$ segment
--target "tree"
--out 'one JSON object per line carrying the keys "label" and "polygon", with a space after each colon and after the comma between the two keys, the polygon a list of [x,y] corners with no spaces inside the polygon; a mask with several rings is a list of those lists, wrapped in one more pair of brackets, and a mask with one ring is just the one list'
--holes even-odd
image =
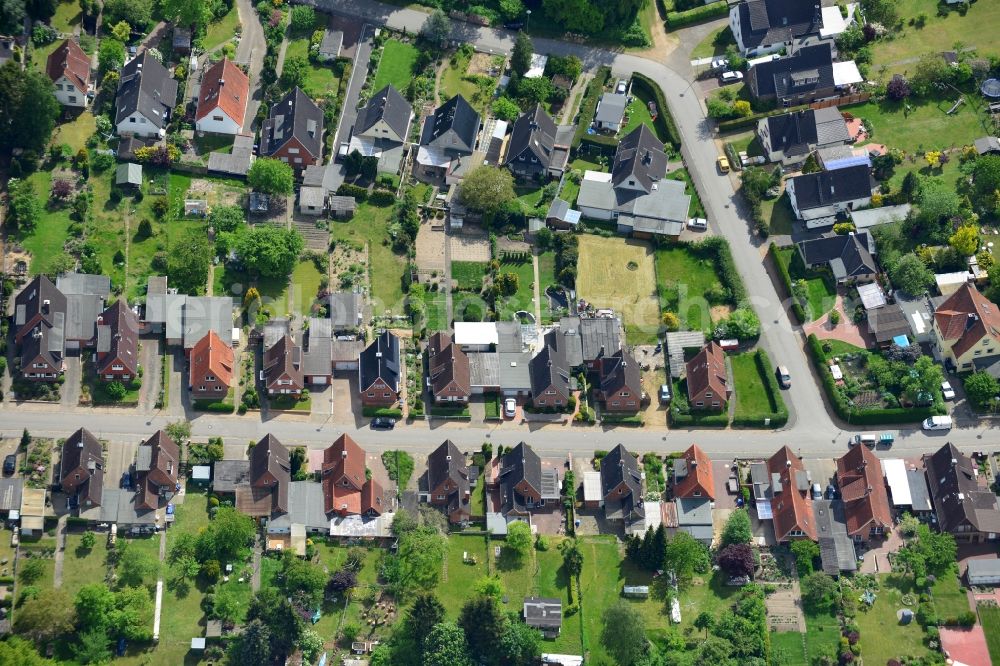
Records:
{"label": "tree", "polygon": [[722,333],[725,337],[741,339],[741,340],[754,339],[760,335],[760,329],[761,325],[760,320],[753,308],[748,305],[741,305],[726,319],[719,323],[717,330]]}
{"label": "tree", "polygon": [[997,208],[997,193],[1000,189],[1000,156],[994,155],[985,155],[977,157],[972,172],[973,184],[971,197],[973,202],[979,209],[985,212],[995,212]]}
{"label": "tree", "polygon": [[422,26],[420,34],[428,41],[442,46],[449,38],[451,30],[451,23],[446,13],[440,9],[435,9],[427,18]]}
{"label": "tree", "polygon": [[797,567],[800,577],[806,576],[812,573],[814,569],[813,561],[820,556],[820,551],[817,543],[806,539],[794,541],[791,545],[791,550],[796,559]]}
{"label": "tree", "polygon": [[106,384],[105,391],[109,398],[117,402],[122,400],[126,395],[127,391],[124,385],[119,381],[113,381]]}
{"label": "tree", "polygon": [[522,102],[522,104],[529,108],[546,101],[553,92],[553,87],[551,81],[543,77],[537,77],[535,78],[521,78],[517,80],[515,91],[517,96]]}
{"label": "tree", "polygon": [[189,421],[183,420],[169,423],[164,429],[170,438],[180,446],[188,440],[191,436],[191,425]]}
{"label": "tree", "polygon": [[267,626],[270,631],[269,645],[270,659],[242,663],[265,663],[282,660],[292,652],[304,628],[302,619],[281,592],[273,588],[266,588],[257,593],[251,602],[247,612],[247,622],[258,620]]}
{"label": "tree", "polygon": [[245,225],[246,221],[242,207],[233,205],[226,205],[213,207],[208,217],[209,225],[217,232],[233,232]]}
{"label": "tree", "polygon": [[404,593],[411,589],[431,589],[437,582],[440,574],[445,551],[445,541],[437,531],[430,527],[422,526],[403,533],[400,537],[396,555],[386,558],[383,569],[384,576],[393,590],[398,593]]}
{"label": "tree", "polygon": [[0,3],[0,32],[7,34],[19,34],[23,27],[23,23],[26,16],[25,0],[2,0]]}
{"label": "tree", "polygon": [[270,662],[270,647],[271,633],[269,627],[259,619],[255,619],[246,624],[236,640],[231,643],[228,654],[228,662],[234,666],[244,664],[264,664]]}
{"label": "tree", "polygon": [[925,293],[927,289],[934,281],[933,272],[912,252],[899,258],[894,265],[890,266],[889,274],[894,286],[913,296],[919,296]]}
{"label": "tree", "polygon": [[24,603],[17,611],[14,618],[14,631],[18,634],[39,643],[47,642],[61,635],[72,631],[74,625],[75,613],[71,598],[64,590],[51,589],[42,591],[34,598]]}
{"label": "tree", "polygon": [[947,185],[941,178],[926,178],[921,182],[919,201],[919,213],[913,221],[916,226],[911,228],[913,233],[917,236],[935,243],[943,243],[952,227],[952,220],[961,212],[961,200],[954,187]]}
{"label": "tree", "polygon": [[324,589],[326,582],[326,576],[319,566],[311,562],[298,558],[292,553],[286,551],[283,560],[283,573],[284,577],[283,586],[286,593],[291,596],[302,595],[314,605],[318,605],[322,599]]}
{"label": "tree", "polygon": [[131,35],[131,27],[126,21],[120,21],[112,27],[111,30],[112,35],[119,41],[125,43],[128,41]]}
{"label": "tree", "polygon": [[300,233],[294,229],[289,229],[271,224],[263,224],[243,229],[237,236],[234,249],[248,270],[265,277],[284,278],[291,273],[304,247],[304,242]]}
{"label": "tree", "polygon": [[285,59],[283,66],[280,81],[283,86],[288,89],[296,87],[301,87],[304,83],[309,70],[310,66],[307,60],[304,56],[293,56]]}
{"label": "tree", "polygon": [[224,586],[219,588],[215,595],[215,599],[212,608],[212,616],[226,624],[230,624],[235,623],[242,609],[242,604],[240,599],[234,591],[233,586]]}
{"label": "tree", "polygon": [[588,0],[543,0],[543,7],[546,15],[551,17],[568,31],[579,32],[586,34],[595,34],[604,29],[605,18],[599,5]]}
{"label": "tree", "polygon": [[74,606],[78,626],[84,629],[94,629],[106,632],[115,603],[115,595],[104,583],[94,583],[85,585],[78,591],[74,601]]}
{"label": "tree", "polygon": [[15,664],[19,666],[51,666],[52,662],[40,656],[32,644],[23,638],[15,635],[10,635],[4,641],[0,641],[0,664]]}
{"label": "tree", "polygon": [[751,203],[759,202],[763,199],[767,191],[772,186],[770,173],[760,167],[752,166],[744,169],[741,174],[741,188],[743,193]]}
{"label": "tree", "polygon": [[80,544],[81,548],[85,550],[89,550],[93,548],[95,544],[96,540],[96,535],[92,532],[88,531],[82,535]]}
{"label": "tree", "polygon": [[460,612],[458,624],[464,630],[471,656],[476,663],[485,662],[492,665],[501,663],[496,650],[497,638],[503,634],[507,620],[497,601],[491,597],[473,597],[464,604]]}
{"label": "tree", "polygon": [[719,566],[730,576],[750,576],[753,572],[755,567],[752,547],[746,543],[730,544],[725,547],[719,552],[718,559]]}
{"label": "tree", "polygon": [[158,563],[152,556],[137,548],[126,545],[119,545],[120,553],[116,570],[119,582],[123,585],[131,587],[137,587],[143,584],[145,580],[154,578],[158,569]]}
{"label": "tree", "polygon": [[426,636],[433,626],[443,621],[445,614],[445,608],[432,592],[419,592],[416,597],[407,614],[407,627],[410,634],[416,636]]}
{"label": "tree", "polygon": [[125,21],[138,30],[144,29],[151,22],[152,8],[152,0],[105,0],[103,7],[103,21],[109,24]]}
{"label": "tree", "polygon": [[519,560],[527,555],[531,548],[532,544],[531,530],[528,524],[522,521],[514,521],[508,527],[508,532],[505,541],[505,548],[510,550]]}
{"label": "tree", "polygon": [[178,288],[181,293],[200,293],[205,287],[208,273],[208,269],[212,259],[212,249],[204,233],[192,230],[184,234],[172,235],[167,262],[167,272],[171,285]]}
{"label": "tree", "polygon": [[72,646],[73,653],[79,663],[86,664],[95,663],[99,664],[108,662],[112,659],[111,642],[107,634],[104,630],[96,628],[83,628],[77,635],[77,642]]}
{"label": "tree", "polygon": [[0,67],[0,150],[7,151],[18,148],[41,153],[48,143],[61,107],[52,93],[52,83],[47,76],[31,67],[22,70],[14,59]]}
{"label": "tree", "polygon": [[706,639],[708,638],[708,632],[715,626],[715,616],[708,611],[702,610],[694,620],[694,626],[699,629],[704,630]]}
{"label": "tree", "polygon": [[893,28],[899,21],[895,0],[862,0],[861,4],[864,16],[868,23],[876,23],[880,24],[886,28]]}
{"label": "tree", "polygon": [[508,620],[504,630],[500,637],[500,650],[505,666],[533,666],[538,663],[540,652],[540,634],[538,630],[528,626],[519,621]]}
{"label": "tree", "polygon": [[815,572],[800,579],[800,585],[803,602],[807,608],[817,611],[823,611],[831,608],[838,590],[836,582],[828,575],[822,572]]}
{"label": "tree", "polygon": [[507,296],[511,296],[517,293],[519,286],[519,277],[516,272],[506,271],[497,276],[495,283],[499,290],[500,294]]}
{"label": "tree", "polygon": [[212,4],[198,0],[162,0],[163,13],[166,18],[174,19],[179,25],[192,25],[198,27],[206,26],[212,18]]}
{"label": "tree", "polygon": [[753,536],[751,524],[748,513],[745,509],[737,509],[731,513],[726,522],[723,529],[720,540],[720,544],[723,548],[729,545],[736,544],[746,544],[750,542]]}
{"label": "tree", "polygon": [[345,568],[333,574],[327,584],[326,589],[328,593],[338,594],[353,588],[357,585],[357,574],[352,570]]}
{"label": "tree", "polygon": [[502,600],[504,593],[504,588],[501,580],[498,575],[490,575],[481,578],[475,582],[473,589],[476,595],[493,597],[498,601]]}
{"label": "tree", "polygon": [[566,573],[570,578],[575,579],[579,577],[582,571],[583,563],[583,555],[579,548],[579,542],[575,539],[567,539],[559,543],[559,549],[563,557],[563,566]]}
{"label": "tree", "polygon": [[895,74],[886,86],[886,94],[889,99],[896,101],[901,101],[910,96],[911,90],[909,83],[903,75]]}
{"label": "tree", "polygon": [[957,229],[953,235],[949,238],[949,244],[963,257],[968,257],[974,255],[979,247],[979,231],[977,226],[970,224],[965,224]]}
{"label": "tree", "polygon": [[619,601],[618,604],[608,607],[602,615],[603,629],[601,635],[601,641],[607,651],[617,664],[621,666],[631,666],[638,663],[648,651],[648,642],[645,635],[643,618],[634,608]]}
{"label": "tree", "polygon": [[493,115],[499,119],[509,122],[513,122],[520,114],[520,107],[512,100],[507,96],[502,96],[493,102],[492,107]]}
{"label": "tree", "polygon": [[516,37],[511,56],[510,64],[513,74],[519,77],[523,77],[526,72],[530,69],[533,52],[533,45],[529,36],[524,31],[519,31]]}
{"label": "tree", "polygon": [[248,183],[253,190],[274,195],[291,195],[294,187],[294,178],[293,169],[287,164],[279,160],[268,158],[259,158],[254,161],[247,174]]}
{"label": "tree", "polygon": [[983,409],[992,404],[993,401],[1000,392],[1000,382],[986,371],[978,371],[965,378],[964,385],[965,392],[968,398],[977,409]]}
{"label": "tree", "polygon": [[678,317],[675,313],[669,311],[665,311],[662,313],[661,322],[666,329],[666,330],[671,332],[679,330],[680,326],[680,321]]}
{"label": "tree", "polygon": [[466,666],[470,664],[469,652],[464,633],[460,627],[451,622],[442,622],[433,627],[424,639],[423,666]]}
{"label": "tree", "polygon": [[18,573],[18,578],[19,582],[25,585],[32,585],[38,581],[44,574],[45,568],[41,559],[37,558],[30,558],[23,562]]}
{"label": "tree", "polygon": [[112,638],[124,637],[129,640],[150,640],[152,636],[152,624],[154,608],[153,601],[146,587],[126,587],[115,593],[115,609],[110,618],[109,626],[112,632]]}
{"label": "tree", "polygon": [[211,544],[211,549],[217,560],[224,561],[237,559],[248,549],[256,534],[253,519],[239,512],[231,507],[220,507],[210,525],[199,537],[199,541],[206,537]]}
{"label": "tree", "polygon": [[498,7],[501,17],[506,21],[510,21],[523,15],[525,9],[522,0],[499,0]]}
{"label": "tree", "polygon": [[8,204],[9,216],[8,220],[15,226],[23,231],[29,231],[34,229],[42,213],[42,207],[31,183],[27,180],[11,179],[9,187],[9,195]]}
{"label": "tree", "polygon": [[710,562],[708,550],[701,542],[684,532],[678,532],[666,545],[665,566],[672,569],[681,583],[685,583],[691,580],[695,572],[702,572],[708,569]]}
{"label": "tree", "polygon": [[315,11],[312,7],[305,5],[298,5],[292,8],[290,26],[293,32],[300,34],[306,34],[312,32],[316,25],[316,15]]}
{"label": "tree", "polygon": [[505,169],[489,166],[480,166],[467,175],[462,183],[460,193],[462,202],[471,209],[481,211],[485,213],[494,213],[507,203],[515,199],[512,174]]}
{"label": "tree", "polygon": [[98,53],[99,71],[102,75],[107,72],[120,70],[124,63],[125,59],[125,48],[124,44],[116,39],[106,38],[101,40]]}

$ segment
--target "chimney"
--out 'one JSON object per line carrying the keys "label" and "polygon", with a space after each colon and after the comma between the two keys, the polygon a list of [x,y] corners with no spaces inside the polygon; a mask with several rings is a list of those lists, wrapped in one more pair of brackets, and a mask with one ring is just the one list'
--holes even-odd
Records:
{"label": "chimney", "polygon": [[44,314],[48,314],[50,309],[50,300],[46,299],[47,300],[43,300],[42,307],[42,311]]}
{"label": "chimney", "polygon": [[342,451],[341,456],[342,454],[342,459],[346,459],[348,457],[348,453],[345,448],[345,450]]}
{"label": "chimney", "polygon": [[446,461],[450,462],[452,460],[452,456],[450,455],[446,455]]}
{"label": "chimney", "polygon": [[793,465],[792,464],[790,460],[786,460],[786,468],[789,468]]}

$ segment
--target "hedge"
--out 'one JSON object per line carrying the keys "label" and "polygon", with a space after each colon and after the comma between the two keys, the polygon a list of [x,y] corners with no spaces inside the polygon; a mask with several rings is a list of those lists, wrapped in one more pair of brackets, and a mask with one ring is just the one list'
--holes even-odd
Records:
{"label": "hedge", "polygon": [[788,267],[781,257],[776,245],[772,242],[769,247],[769,253],[777,269],[786,290],[786,296],[792,301],[791,312],[799,325],[806,323],[806,316],[803,308],[794,297],[792,282]]}
{"label": "hedge", "polygon": [[608,81],[611,77],[611,68],[607,66],[602,66],[597,71],[594,77],[587,87],[579,109],[577,128],[571,147],[576,148],[587,134],[587,130],[590,126],[595,112],[597,103]]}
{"label": "hedge", "polygon": [[402,410],[397,408],[385,408],[381,407],[365,406],[363,409],[363,416],[372,418],[377,417],[389,417],[398,419],[402,417]]}
{"label": "hedge", "polygon": [[395,204],[397,198],[394,192],[382,189],[377,189],[368,194],[368,202],[373,205],[378,206],[387,206]]}
{"label": "hedge", "polygon": [[235,408],[234,403],[222,401],[195,400],[192,405],[195,410],[216,413],[231,413]]}
{"label": "hedge", "polygon": [[666,21],[668,28],[673,30],[714,19],[728,14],[729,8],[727,2],[719,1],[697,7],[684,11],[668,13]]}
{"label": "hedge", "polygon": [[794,107],[773,109],[773,110],[762,112],[741,118],[718,122],[717,128],[720,133],[735,131],[744,129],[750,126],[756,126],[757,122],[762,119],[773,116],[791,113],[809,108],[809,105],[800,105]]}
{"label": "hedge", "polygon": [[353,196],[356,200],[359,203],[367,201],[369,194],[367,189],[348,183],[343,183],[338,188],[337,195],[342,196]]}
{"label": "hedge", "polygon": [[468,406],[459,407],[433,406],[429,410],[430,416],[437,418],[453,419],[460,420],[467,420],[471,418],[470,410]]}
{"label": "hedge", "polygon": [[812,333],[808,338],[806,347],[823,384],[828,399],[836,415],[852,425],[876,425],[919,422],[931,416],[941,413],[936,406],[909,408],[887,408],[852,410],[837,388],[826,363],[826,356],[822,348],[822,342]]}
{"label": "hedge", "polygon": [[662,133],[666,135],[669,142],[676,152],[680,150],[681,142],[680,135],[668,106],[662,90],[656,82],[640,73],[634,72],[632,79],[633,90],[637,85],[646,89],[648,94],[652,96],[657,106],[658,114],[655,124],[659,126]]}
{"label": "hedge", "polygon": [[732,423],[733,427],[762,428],[765,419],[770,419],[770,424],[765,427],[776,428],[782,427],[787,424],[789,415],[774,373],[775,367],[771,365],[771,361],[767,353],[762,349],[758,349],[754,355],[755,364],[765,384],[765,388],[771,401],[776,406],[776,411],[772,413],[753,414],[740,417],[734,416]]}
{"label": "hedge", "polygon": [[725,428],[729,423],[729,418],[726,410],[719,414],[682,414],[674,410],[670,410],[670,425],[673,427],[681,427],[685,426],[696,427],[714,427]]}
{"label": "hedge", "polygon": [[641,414],[633,415],[615,414],[603,413],[601,419],[602,423],[607,424],[616,424],[640,427],[644,425],[644,420]]}
{"label": "hedge", "polygon": [[735,265],[728,242],[720,236],[714,236],[693,244],[692,248],[698,254],[711,254],[711,258],[715,260],[715,268],[721,282],[730,292],[734,304],[738,306],[746,302],[748,298],[746,290],[739,272]]}

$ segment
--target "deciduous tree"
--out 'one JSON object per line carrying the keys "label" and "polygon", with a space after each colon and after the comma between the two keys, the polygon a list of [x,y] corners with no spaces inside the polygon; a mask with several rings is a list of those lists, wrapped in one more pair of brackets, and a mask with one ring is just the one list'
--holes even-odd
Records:
{"label": "deciduous tree", "polygon": [[121,69],[125,60],[125,48],[123,43],[117,39],[105,38],[100,43],[98,54],[99,70],[101,74],[112,71],[117,71]]}
{"label": "deciduous tree", "polygon": [[461,188],[461,198],[463,203],[471,209],[488,213],[493,213],[497,211],[505,204],[515,199],[512,175],[505,169],[489,166],[480,166],[473,170],[463,181]]}
{"label": "deciduous tree", "polygon": [[979,231],[976,225],[967,224],[958,228],[955,232],[949,239],[949,244],[963,257],[968,257],[974,255],[979,247]]}
{"label": "deciduous tree", "polygon": [[967,396],[971,403],[981,410],[991,404],[1000,392],[1000,382],[986,371],[980,371],[972,374],[965,378],[963,385]]}
{"label": "deciduous tree", "polygon": [[892,281],[896,287],[913,296],[921,296],[934,281],[933,272],[912,252],[899,258],[894,265],[890,266],[889,274]]}
{"label": "deciduous tree", "polygon": [[291,273],[304,247],[304,242],[300,233],[294,229],[289,229],[271,224],[266,224],[245,228],[236,236],[234,249],[247,269],[254,273],[265,277],[284,278]]}
{"label": "deciduous tree", "polygon": [[520,108],[515,102],[508,97],[502,96],[493,102],[492,107],[493,115],[499,119],[509,122],[513,122],[520,114]]}
{"label": "deciduous tree", "polygon": [[632,666],[639,663],[648,651],[648,640],[646,639],[643,619],[634,608],[624,603],[620,602],[605,609],[602,617],[603,625],[601,636],[601,642],[614,661],[621,666]]}
{"label": "deciduous tree", "polygon": [[514,521],[508,527],[508,531],[505,542],[505,548],[511,552],[518,558],[522,558],[527,555],[531,548],[532,542],[531,531],[529,526],[526,522],[520,521]]}
{"label": "deciduous tree", "polygon": [[666,549],[665,566],[673,570],[681,584],[688,583],[696,572],[703,572],[707,570],[710,563],[709,554],[706,546],[685,532],[678,532],[667,544]]}
{"label": "deciduous tree", "polygon": [[750,542],[752,538],[752,529],[750,520],[747,511],[743,509],[737,509],[730,514],[724,526],[721,536],[721,546],[723,547],[734,544],[745,544]]}
{"label": "deciduous tree", "polygon": [[212,5],[202,0],[162,0],[162,7],[164,16],[173,19],[180,25],[206,26],[212,17]]}
{"label": "deciduous tree", "polygon": [[31,67],[22,70],[14,59],[0,67],[0,150],[7,151],[18,148],[42,153],[48,143],[61,108],[52,92],[52,84],[48,77]]}
{"label": "deciduous tree", "polygon": [[212,249],[204,233],[196,231],[190,231],[186,233],[172,235],[167,262],[167,272],[171,285],[177,287],[180,292],[195,294],[205,289],[209,267],[212,257]]}
{"label": "deciduous tree", "polygon": [[750,545],[746,543],[730,544],[724,548],[719,552],[718,559],[719,566],[730,576],[749,576],[753,573],[754,567],[753,551]]}
{"label": "deciduous tree", "polygon": [[274,195],[292,195],[294,184],[294,176],[292,168],[287,164],[279,160],[268,158],[259,158],[254,161],[247,174],[248,183],[253,190]]}
{"label": "deciduous tree", "polygon": [[74,607],[71,599],[65,591],[60,589],[50,589],[43,591],[36,597],[24,603],[17,611],[14,618],[14,632],[38,643],[44,643],[73,630],[75,615]]}
{"label": "deciduous tree", "polygon": [[828,610],[833,605],[837,592],[837,584],[831,577],[822,572],[815,572],[806,576],[800,580],[800,585],[803,601],[807,608],[818,611]]}
{"label": "deciduous tree", "polygon": [[449,38],[451,30],[451,23],[446,13],[440,9],[435,9],[426,19],[421,29],[421,36],[430,42],[437,44],[444,44]]}
{"label": "deciduous tree", "polygon": [[468,666],[470,662],[468,647],[463,630],[452,622],[443,622],[434,626],[424,639],[423,666]]}

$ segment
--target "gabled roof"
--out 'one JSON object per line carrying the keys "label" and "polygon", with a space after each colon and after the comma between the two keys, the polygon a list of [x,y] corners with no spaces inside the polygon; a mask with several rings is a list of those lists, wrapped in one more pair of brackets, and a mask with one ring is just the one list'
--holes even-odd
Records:
{"label": "gabled roof", "polygon": [[701,351],[686,364],[686,377],[688,396],[696,396],[707,390],[711,390],[715,396],[725,398],[729,397],[728,379],[725,362],[725,355],[721,346],[713,340],[703,347]]}
{"label": "gabled roof", "polygon": [[103,299],[107,299],[111,292],[111,281],[109,276],[70,272],[59,275],[56,279],[56,288],[65,295],[88,295],[97,296]]}
{"label": "gabled roof", "polygon": [[427,347],[428,359],[428,371],[432,390],[435,395],[441,394],[450,383],[455,382],[464,395],[468,396],[471,392],[471,376],[468,355],[454,344],[450,335],[442,332],[437,332],[430,336]]}
{"label": "gabled roof", "polygon": [[85,93],[89,87],[91,59],[74,39],[67,39],[50,54],[47,60],[46,73],[54,83],[64,76],[80,91]]}
{"label": "gabled roof", "polygon": [[805,155],[810,152],[817,146],[845,143],[850,139],[846,123],[836,106],[816,110],[808,109],[766,118],[770,146],[772,151],[780,152],[787,156]]}
{"label": "gabled roof", "polygon": [[359,360],[359,387],[361,391],[371,387],[379,378],[395,391],[399,391],[400,375],[400,360],[399,339],[388,330],[384,330],[361,354]]}
{"label": "gabled roof", "polygon": [[158,129],[163,129],[166,124],[165,119],[167,112],[173,108],[177,100],[178,82],[172,78],[168,70],[146,50],[138,57],[126,63],[122,70],[116,99],[117,109],[115,123],[120,123],[133,113],[139,112]]}
{"label": "gabled roof", "polygon": [[257,492],[269,492],[271,496],[271,512],[288,512],[288,486],[290,482],[290,472],[289,451],[273,435],[268,434],[252,447],[249,454],[250,468],[250,477],[249,486]]}
{"label": "gabled roof", "polygon": [[756,64],[751,67],[748,78],[754,97],[775,96],[779,98],[795,96],[835,86],[832,45],[826,41],[820,44],[800,48],[795,54]]}
{"label": "gabled roof", "polygon": [[804,467],[801,461],[788,446],[783,446],[767,462],[767,469],[771,479],[771,503],[775,536],[779,543],[788,539],[792,531],[799,530],[808,538],[816,540],[817,536],[809,485]]}
{"label": "gabled roof", "polygon": [[965,283],[942,303],[938,307],[933,314],[944,341],[951,342],[952,350],[956,357],[960,357],[985,337],[989,337],[1000,342],[1000,308],[982,295],[972,283]]}
{"label": "gabled roof", "polygon": [[98,365],[98,374],[104,374],[116,360],[121,362],[129,373],[135,375],[138,370],[138,320],[123,298],[119,298],[101,313],[97,322],[97,353],[108,353],[104,361]]}
{"label": "gabled roof", "polygon": [[561,609],[561,600],[556,598],[526,597],[523,602],[522,613],[527,626],[542,629],[552,629],[561,627],[562,620]]}
{"label": "gabled roof", "polygon": [[281,101],[271,107],[268,119],[264,121],[261,131],[260,151],[261,155],[272,155],[294,137],[308,152],[314,158],[321,156],[324,117],[322,111],[299,87],[288,92]]}
{"label": "gabled roof", "polygon": [[843,456],[837,460],[837,481],[844,505],[848,535],[866,537],[870,528],[874,526],[891,527],[892,521],[888,496],[883,478],[882,466],[878,458],[867,446],[857,445],[852,448]]}
{"label": "gabled roof", "polygon": [[616,150],[612,171],[612,181],[616,187],[620,186],[627,180],[635,180],[647,194],[651,192],[655,183],[657,183],[665,176],[667,168],[667,158],[664,151],[664,144],[660,142],[647,125],[642,123],[622,139]]}
{"label": "gabled roof", "polygon": [[362,317],[363,301],[360,294],[352,292],[330,292],[329,297],[329,311],[331,324],[334,331],[357,328]]}
{"label": "gabled roof", "polygon": [[427,491],[431,492],[442,484],[446,479],[450,479],[458,488],[460,492],[469,488],[469,472],[465,457],[455,444],[450,439],[445,441],[428,456],[427,465]]}
{"label": "gabled roof", "polygon": [[683,456],[674,460],[674,482],[673,495],[678,498],[699,497],[706,497],[714,500],[715,494],[711,459],[698,446],[693,444],[684,452]]}
{"label": "gabled roof", "polygon": [[966,522],[979,532],[991,533],[1000,532],[1000,509],[997,504],[997,496],[987,487],[979,485],[976,463],[949,442],[933,454],[924,456],[925,469],[940,530],[954,533]]}
{"label": "gabled roof", "polygon": [[60,467],[60,483],[65,482],[69,475],[79,469],[85,470],[84,474],[92,474],[98,469],[103,469],[103,450],[100,441],[85,428],[80,428],[68,437],[63,443]]}
{"label": "gabled roof", "polygon": [[405,140],[412,112],[412,106],[392,85],[388,85],[375,93],[369,101],[358,113],[354,131],[354,135],[361,135],[368,131],[378,122],[382,120],[399,136]]}
{"label": "gabled roof", "polygon": [[641,474],[636,457],[631,454],[623,445],[618,444],[604,456],[601,462],[601,490],[602,498],[606,500],[611,499],[618,501],[624,500],[625,494],[612,494],[617,487],[624,483],[635,500],[641,505],[642,497],[642,489]]}
{"label": "gabled roof", "polygon": [[878,273],[875,263],[870,251],[871,240],[867,232],[843,234],[800,241],[799,246],[807,266],[823,263],[829,264],[834,276],[839,279],[862,275]]}
{"label": "gabled roof", "polygon": [[871,197],[872,191],[872,182],[869,168],[863,164],[845,168],[800,175],[791,179],[794,187],[796,205],[800,211],[823,207],[838,203]]}
{"label": "gabled roof", "polygon": [[[234,352],[214,331],[210,331],[195,344],[191,351],[190,376],[193,380],[208,373],[212,374],[222,383],[231,386],[233,377],[234,363]],[[195,385],[194,380],[191,385]]]}
{"label": "gabled roof", "polygon": [[541,462],[539,457],[528,444],[521,442],[499,459],[498,477],[501,485],[504,489],[503,494],[513,495],[513,487],[517,485],[522,481],[526,481],[530,487],[540,494],[542,490],[541,467]]}
{"label": "gabled roof", "polygon": [[867,312],[868,329],[878,343],[885,343],[900,335],[909,335],[911,331],[909,322],[905,312],[897,302]]}
{"label": "gabled roof", "polygon": [[366,480],[365,452],[350,436],[343,434],[324,450],[321,470],[325,512],[346,510],[352,513],[359,513],[358,507],[352,510],[352,506],[360,507],[360,498],[347,499],[345,495],[357,495],[364,487]]}
{"label": "gabled roof", "polygon": [[509,164],[528,149],[538,160],[541,165],[548,167],[555,143],[557,128],[553,120],[540,104],[531,110],[520,115],[513,125],[504,164]]}
{"label": "gabled roof", "polygon": [[737,7],[743,43],[746,48],[754,48],[762,44],[769,45],[793,40],[806,35],[819,32],[823,25],[819,4],[798,0],[745,0]]}
{"label": "gabled roof", "polygon": [[206,70],[203,76],[199,93],[196,120],[201,120],[217,109],[221,109],[229,118],[242,125],[248,101],[250,82],[246,74],[226,57]]}
{"label": "gabled roof", "polygon": [[607,396],[627,388],[632,389],[637,397],[641,387],[641,370],[638,363],[626,349],[620,349],[610,355],[602,357],[598,360],[598,373],[600,390]]}
{"label": "gabled roof", "polygon": [[281,378],[286,377],[296,386],[301,387],[304,382],[302,367],[302,356],[301,347],[297,346],[288,334],[282,336],[275,344],[265,351],[263,362],[266,383],[270,386]]}
{"label": "gabled roof", "polygon": [[330,318],[309,318],[309,327],[305,334],[306,347],[302,355],[302,370],[304,375],[313,376],[323,375],[328,376],[332,374],[332,332]]}
{"label": "gabled roof", "polygon": [[434,113],[426,118],[420,144],[426,146],[433,146],[444,150],[470,153],[474,150],[481,117],[462,95],[456,95],[436,109]]}
{"label": "gabled roof", "polygon": [[66,298],[46,276],[39,275],[26,285],[15,298],[15,333],[18,337],[30,330],[29,325],[37,315],[50,326],[53,325],[55,313],[65,313],[67,308]]}
{"label": "gabled roof", "polygon": [[147,473],[150,480],[157,486],[172,486],[177,483],[178,474],[180,463],[180,448],[164,430],[158,430],[141,446],[149,448],[149,463]]}
{"label": "gabled roof", "polygon": [[555,389],[564,400],[569,397],[570,368],[567,362],[565,343],[560,344],[559,337],[556,331],[550,331],[545,338],[545,343],[542,349],[529,363],[532,396],[536,398],[541,397],[545,391],[551,388]]}
{"label": "gabled roof", "polygon": [[45,321],[40,321],[22,340],[22,349],[21,354],[22,362],[26,364],[37,358],[41,357],[46,363],[57,370],[61,369],[62,363],[65,353],[65,313],[58,312],[53,315],[53,323],[50,327]]}

